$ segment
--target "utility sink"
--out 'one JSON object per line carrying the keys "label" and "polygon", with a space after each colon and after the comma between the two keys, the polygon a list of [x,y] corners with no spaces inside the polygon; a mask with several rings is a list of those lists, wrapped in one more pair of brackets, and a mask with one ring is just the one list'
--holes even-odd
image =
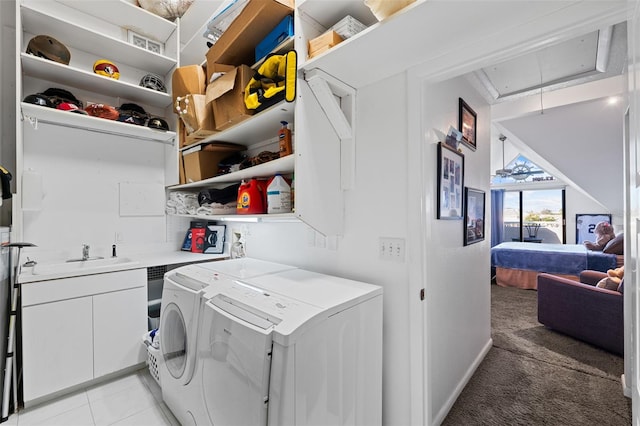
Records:
{"label": "utility sink", "polygon": [[[139,262],[127,257],[116,257],[114,258],[91,259],[82,261],[37,264],[33,266],[31,274],[35,276],[39,276],[39,279],[51,279],[84,275],[128,269],[136,266]],[[24,267],[22,272],[26,272]]]}

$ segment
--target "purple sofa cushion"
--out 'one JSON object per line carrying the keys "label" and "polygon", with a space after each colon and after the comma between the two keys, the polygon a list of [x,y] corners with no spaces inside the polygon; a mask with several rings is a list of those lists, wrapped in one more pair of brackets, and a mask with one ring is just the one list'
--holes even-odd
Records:
{"label": "purple sofa cushion", "polygon": [[550,274],[539,274],[537,283],[538,309],[538,321],[548,327],[555,330],[620,355],[624,353],[624,335],[623,298],[621,293],[580,283]]}

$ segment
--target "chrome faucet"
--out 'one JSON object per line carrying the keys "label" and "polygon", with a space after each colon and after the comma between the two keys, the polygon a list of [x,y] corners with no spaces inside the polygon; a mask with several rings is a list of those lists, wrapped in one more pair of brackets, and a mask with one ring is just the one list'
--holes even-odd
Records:
{"label": "chrome faucet", "polygon": [[82,251],[82,260],[85,261],[89,259],[89,252],[90,246],[87,244],[83,244]]}

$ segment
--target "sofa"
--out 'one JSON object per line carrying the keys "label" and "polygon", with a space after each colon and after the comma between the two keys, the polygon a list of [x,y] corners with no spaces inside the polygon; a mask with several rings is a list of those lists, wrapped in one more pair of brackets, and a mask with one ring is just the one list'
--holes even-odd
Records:
{"label": "sofa", "polygon": [[550,274],[542,273],[538,275],[537,282],[538,312],[538,321],[549,328],[619,355],[624,355],[623,279],[616,291],[596,287],[597,282],[608,275],[602,272],[587,270],[580,273],[580,282]]}

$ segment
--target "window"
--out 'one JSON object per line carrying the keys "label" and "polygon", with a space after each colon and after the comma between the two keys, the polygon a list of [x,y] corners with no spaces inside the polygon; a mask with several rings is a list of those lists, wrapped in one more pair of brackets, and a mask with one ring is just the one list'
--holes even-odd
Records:
{"label": "window", "polygon": [[527,242],[564,244],[566,240],[565,215],[565,191],[561,189],[549,189],[547,190],[535,190],[509,191],[504,194],[504,203],[503,208],[504,226],[503,241],[523,241]]}

